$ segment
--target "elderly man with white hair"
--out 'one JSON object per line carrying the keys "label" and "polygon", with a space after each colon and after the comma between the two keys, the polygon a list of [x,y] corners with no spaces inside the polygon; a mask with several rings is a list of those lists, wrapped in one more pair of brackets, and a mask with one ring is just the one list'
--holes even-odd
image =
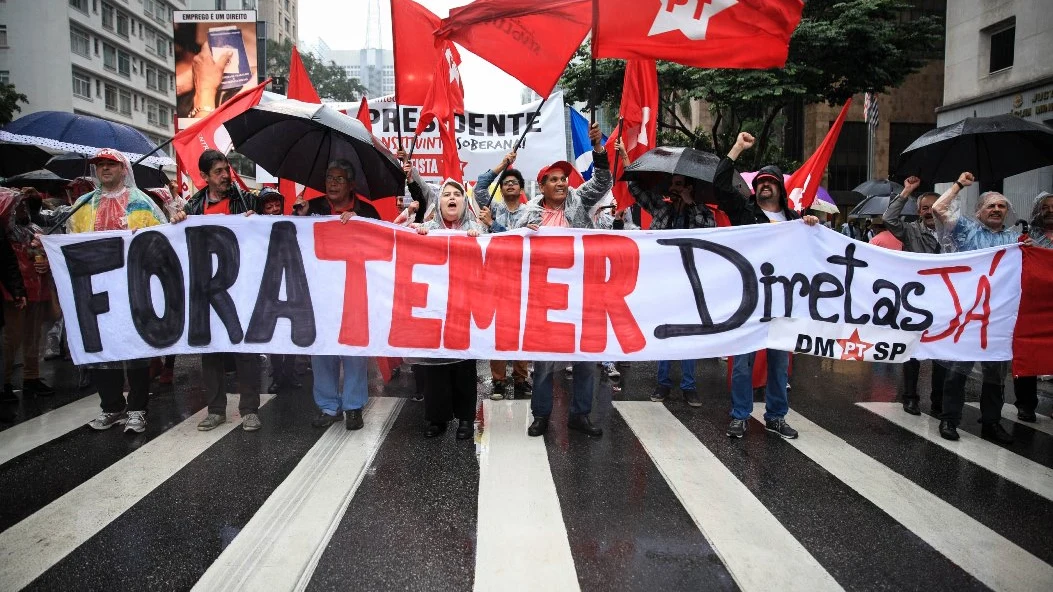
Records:
{"label": "elderly man with white hair", "polygon": [[[1006,222],[1011,212],[1010,202],[1001,193],[990,191],[982,194],[972,217],[962,215],[958,197],[960,191],[976,181],[972,173],[963,172],[958,179],[932,206],[944,252],[967,251],[1012,244],[1019,241],[1020,233],[1012,226],[1007,226]],[[1010,444],[1014,439],[1001,425],[1000,420],[1004,397],[1004,382],[1009,366],[1009,361],[980,362],[983,378],[980,397],[982,436],[1004,444]],[[966,382],[975,362],[949,362],[944,389],[944,398],[939,429],[941,437],[950,440],[959,440],[957,428],[961,420]]]}

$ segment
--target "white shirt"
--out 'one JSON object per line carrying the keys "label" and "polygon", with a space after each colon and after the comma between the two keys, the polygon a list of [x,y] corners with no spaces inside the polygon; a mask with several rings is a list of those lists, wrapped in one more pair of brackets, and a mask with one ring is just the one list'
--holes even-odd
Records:
{"label": "white shirt", "polygon": [[771,222],[782,222],[787,221],[786,217],[783,211],[772,212],[762,209],[763,212],[769,220]]}

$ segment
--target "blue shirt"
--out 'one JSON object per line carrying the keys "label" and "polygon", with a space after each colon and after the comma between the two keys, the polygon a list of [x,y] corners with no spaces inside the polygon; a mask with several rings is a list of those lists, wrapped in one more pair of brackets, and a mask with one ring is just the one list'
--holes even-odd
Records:
{"label": "blue shirt", "polygon": [[967,216],[960,216],[950,234],[950,238],[959,251],[968,251],[1013,244],[1019,241],[1020,232],[1014,227],[1004,227],[1002,231],[995,232],[975,219]]}

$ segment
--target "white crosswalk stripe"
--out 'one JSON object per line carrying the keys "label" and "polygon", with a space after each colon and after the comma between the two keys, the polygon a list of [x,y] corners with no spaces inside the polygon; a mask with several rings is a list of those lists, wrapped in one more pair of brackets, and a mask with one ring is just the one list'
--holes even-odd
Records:
{"label": "white crosswalk stripe", "polygon": [[[195,427],[207,414],[206,408],[202,410],[107,468],[37,512],[0,534],[0,590],[19,590],[105,527],[175,473],[240,424],[241,418],[238,409],[239,395],[228,395],[227,416],[232,420],[209,432],[199,432]],[[260,406],[270,401],[274,395],[262,394]]]}
{"label": "white crosswalk stripe", "polygon": [[49,412],[25,421],[0,432],[0,465],[71,431],[85,425],[100,413],[100,398],[97,393],[72,402]]}
{"label": "white crosswalk stripe", "polygon": [[960,441],[947,441],[938,434],[939,420],[926,415],[914,416],[903,412],[900,403],[856,403],[861,407],[948,450],[973,463],[1042,496],[1049,500],[1053,500],[1053,469],[1034,462],[1000,446],[990,443],[963,430],[959,431]]}
{"label": "white crosswalk stripe", "polygon": [[[1040,589],[1053,590],[1053,566],[1048,565],[966,514],[797,413],[791,411],[785,419],[800,432],[800,438],[786,441],[817,463],[981,582],[995,590],[1027,592]],[[763,422],[764,404],[759,403],[754,405],[753,418]]]}

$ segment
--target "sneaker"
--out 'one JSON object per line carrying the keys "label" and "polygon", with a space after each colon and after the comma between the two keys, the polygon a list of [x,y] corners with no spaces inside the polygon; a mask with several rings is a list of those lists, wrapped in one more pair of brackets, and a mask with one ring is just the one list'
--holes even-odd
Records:
{"label": "sneaker", "polygon": [[490,396],[491,400],[499,401],[505,399],[505,388],[506,390],[505,382],[501,380],[494,380],[492,384],[492,392]]}
{"label": "sneaker", "polygon": [[604,371],[609,380],[616,380],[620,378],[621,374],[616,367],[614,363],[610,362],[603,362],[602,365]]}
{"label": "sneaker", "polygon": [[776,433],[785,439],[796,439],[798,436],[798,432],[787,424],[784,418],[777,418],[779,419],[766,420],[765,425],[766,430]]}
{"label": "sneaker", "polygon": [[743,437],[747,429],[747,420],[741,419],[732,419],[727,429],[726,433],[728,437],[739,438]]}
{"label": "sneaker", "polygon": [[362,429],[364,425],[364,423],[361,409],[354,409],[352,410],[345,411],[345,429],[351,431]]}
{"label": "sneaker", "polygon": [[257,413],[249,413],[244,416],[242,423],[242,429],[247,432],[251,432],[259,430],[262,426],[262,422]]}
{"label": "sneaker", "polygon": [[515,399],[532,398],[532,385],[525,380],[514,383],[513,393]]}
{"label": "sneaker", "polygon": [[141,433],[145,431],[146,427],[146,411],[129,411],[127,414],[127,418],[124,431],[129,432]]}
{"label": "sneaker", "polygon": [[327,428],[337,421],[339,418],[335,415],[330,415],[320,411],[319,414],[312,420],[311,425],[316,428]]}
{"label": "sneaker", "polygon": [[566,365],[564,369],[565,373],[570,374],[574,373],[573,372],[573,365]]}
{"label": "sneaker", "polygon": [[88,426],[96,430],[106,430],[116,425],[125,421],[127,416],[125,412],[108,413],[104,412],[88,423]]}
{"label": "sneaker", "polygon": [[23,380],[23,393],[39,396],[52,396],[55,394],[55,390],[41,379],[37,378],[37,379]]}
{"label": "sneaker", "polygon": [[694,389],[682,390],[682,392],[685,400],[689,406],[694,407],[701,407],[703,403],[702,399],[697,390]]}
{"label": "sneaker", "polygon": [[225,415],[210,413],[196,426],[199,431],[209,431],[214,429],[226,422]]}
{"label": "sneaker", "polygon": [[13,385],[6,383],[3,386],[3,393],[1,398],[0,396],[0,402],[10,403],[11,402],[17,402],[18,398],[14,392]]}
{"label": "sneaker", "polygon": [[670,392],[670,387],[658,385],[655,390],[650,397],[651,402],[664,402],[668,396]]}
{"label": "sneaker", "polygon": [[424,399],[424,395],[420,393],[415,393],[411,398],[412,401],[417,402],[422,402]]}

